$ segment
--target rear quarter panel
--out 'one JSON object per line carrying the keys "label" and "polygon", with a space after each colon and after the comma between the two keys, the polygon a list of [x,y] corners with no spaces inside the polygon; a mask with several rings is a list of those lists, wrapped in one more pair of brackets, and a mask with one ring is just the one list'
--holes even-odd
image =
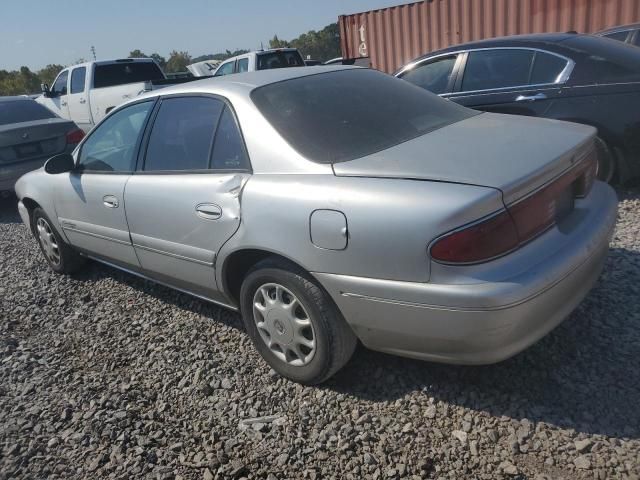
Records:
{"label": "rear quarter panel", "polygon": [[110,110],[129,100],[138,96],[145,86],[145,82],[138,82],[110,87],[98,88],[91,88],[89,94],[91,113],[93,119],[94,125],[101,121]]}
{"label": "rear quarter panel", "polygon": [[[276,253],[292,260],[308,271],[400,280],[425,282],[429,280],[430,263],[427,247],[432,239],[447,231],[487,215],[503,207],[499,190],[483,187],[417,180],[338,177],[331,175],[278,175],[256,174],[247,183],[241,195],[241,225],[236,233],[219,252],[217,267],[221,266],[230,253],[244,249],[260,249]],[[327,250],[315,246],[310,239],[310,215],[317,209],[338,210],[346,216],[348,228],[348,244],[345,250]],[[225,268],[217,268],[219,286],[223,284],[221,276]]]}

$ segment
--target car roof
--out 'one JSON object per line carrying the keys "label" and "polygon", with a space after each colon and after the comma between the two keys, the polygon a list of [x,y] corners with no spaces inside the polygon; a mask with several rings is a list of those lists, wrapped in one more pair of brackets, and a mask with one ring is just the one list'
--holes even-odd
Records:
{"label": "car roof", "polygon": [[27,100],[28,101],[34,101],[34,100],[26,95],[18,95],[14,96],[0,96],[0,102],[4,102],[21,101]]}
{"label": "car roof", "polygon": [[505,46],[527,46],[557,44],[573,38],[579,35],[574,33],[545,33],[543,34],[532,34],[516,35],[492,38],[454,45],[437,51],[432,52],[424,56],[430,56],[436,53],[442,53],[452,51],[463,50],[473,48],[487,48]]}
{"label": "car roof", "polygon": [[594,34],[596,35],[600,35],[612,33],[632,30],[636,29],[640,29],[640,23],[635,23],[631,24],[621,25],[602,30]]}
{"label": "car roof", "polygon": [[191,81],[149,92],[136,98],[151,97],[174,94],[201,93],[211,93],[224,95],[228,92],[237,92],[242,91],[246,94],[259,87],[292,79],[344,70],[360,69],[361,67],[337,65],[324,67],[320,69],[306,66],[255,71],[215,77],[208,77],[201,80]]}

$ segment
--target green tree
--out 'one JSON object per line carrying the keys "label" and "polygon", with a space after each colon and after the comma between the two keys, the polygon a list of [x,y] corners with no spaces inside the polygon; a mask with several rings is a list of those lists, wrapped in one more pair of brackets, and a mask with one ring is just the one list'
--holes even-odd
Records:
{"label": "green tree", "polygon": [[165,58],[157,53],[154,53],[149,56],[164,70],[166,68],[167,62]]}
{"label": "green tree", "polygon": [[0,70],[0,95],[19,95],[36,93],[40,91],[40,80],[38,76],[27,67],[23,66],[17,71],[12,71]]}
{"label": "green tree", "polygon": [[148,58],[148,56],[138,49],[136,49],[129,52],[128,58]]}
{"label": "green tree", "polygon": [[40,83],[46,83],[51,86],[60,71],[64,69],[64,65],[54,64],[50,64],[45,67],[37,72],[37,74],[40,80]]}
{"label": "green tree", "polygon": [[270,48],[281,48],[290,47],[297,48],[305,58],[309,55],[312,59],[324,61],[340,56],[340,37],[337,24],[333,23],[325,27],[319,31],[312,30],[299,36],[289,41],[280,40],[276,34],[270,42]]}
{"label": "green tree", "polygon": [[188,52],[184,51],[179,52],[174,50],[170,54],[168,61],[166,62],[166,66],[165,70],[170,73],[183,72],[187,70],[186,68],[188,64],[192,63],[191,61],[191,57]]}
{"label": "green tree", "polygon": [[291,47],[290,43],[286,41],[282,40],[279,39],[277,35],[273,35],[275,36],[269,41],[269,44],[270,48],[287,48]]}

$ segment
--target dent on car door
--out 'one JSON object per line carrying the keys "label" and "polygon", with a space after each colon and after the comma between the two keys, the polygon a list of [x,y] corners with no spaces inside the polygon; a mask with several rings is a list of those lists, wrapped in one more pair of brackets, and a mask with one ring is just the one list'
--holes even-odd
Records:
{"label": "dent on car door", "polygon": [[232,110],[223,100],[207,96],[180,96],[164,98],[161,102],[148,138],[144,163],[139,172],[127,183],[125,194],[127,217],[134,247],[142,267],[149,276],[178,288],[216,300],[222,300],[215,283],[214,263],[218,250],[238,229],[240,221],[240,190],[249,176],[249,164],[243,141]]}
{"label": "dent on car door", "polygon": [[553,102],[561,94],[562,85],[566,80],[571,64],[570,60],[557,55],[532,49],[496,48],[471,51],[466,55],[466,60],[456,81],[455,92],[449,98],[463,105],[484,111],[533,116],[543,116]]}
{"label": "dent on car door", "polygon": [[130,240],[124,207],[123,196],[125,186],[135,168],[137,153],[143,129],[154,102],[144,101],[124,108],[114,113],[92,132],[82,144],[78,154],[76,166],[73,171],[64,175],[57,184],[54,195],[58,220],[69,242],[76,247],[96,256],[126,267],[140,267]]}

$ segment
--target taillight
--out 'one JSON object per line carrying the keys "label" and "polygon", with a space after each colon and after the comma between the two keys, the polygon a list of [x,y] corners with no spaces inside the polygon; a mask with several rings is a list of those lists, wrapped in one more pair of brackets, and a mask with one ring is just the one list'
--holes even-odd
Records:
{"label": "taillight", "polygon": [[74,129],[66,134],[66,143],[69,144],[76,144],[80,142],[85,135],[84,131],[80,129]]}
{"label": "taillight", "polygon": [[507,209],[491,217],[445,235],[436,240],[430,248],[431,255],[434,260],[446,263],[480,263],[505,254],[530,241],[551,227],[573,208],[574,197],[581,198],[587,195],[593,184],[597,169],[597,159],[595,150],[591,150],[580,162],[577,166],[547,185],[525,198],[509,205]]}

